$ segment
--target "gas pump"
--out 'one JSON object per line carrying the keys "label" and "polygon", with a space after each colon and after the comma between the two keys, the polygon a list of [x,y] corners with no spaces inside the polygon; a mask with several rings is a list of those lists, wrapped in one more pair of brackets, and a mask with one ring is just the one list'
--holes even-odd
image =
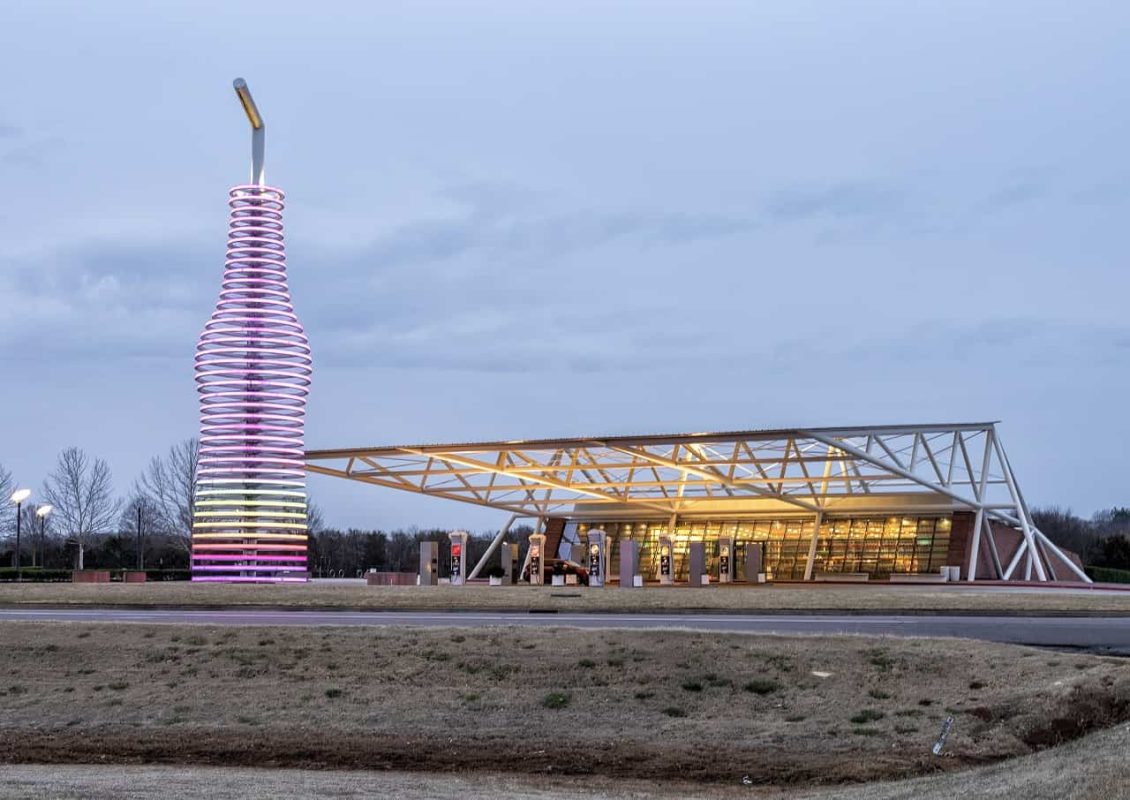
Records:
{"label": "gas pump", "polygon": [[461,585],[465,583],[468,533],[464,531],[454,531],[449,534],[451,541],[450,579],[451,585]]}
{"label": "gas pump", "polygon": [[674,581],[673,546],[673,538],[667,535],[662,535],[658,537],[658,547],[659,581],[661,585],[672,585]]}
{"label": "gas pump", "polygon": [[438,578],[438,542],[432,541],[422,541],[420,545],[419,576],[419,586],[436,586]]}
{"label": "gas pump", "polygon": [[592,529],[587,532],[588,546],[588,563],[589,587],[603,587],[606,577],[606,559],[607,533],[601,529]]}
{"label": "gas pump", "polygon": [[529,538],[529,581],[531,585],[542,585],[544,581],[543,562],[546,537],[544,534],[532,534]]}
{"label": "gas pump", "polygon": [[719,583],[729,583],[733,581],[734,577],[734,542],[732,538],[726,538],[724,537],[719,539]]}
{"label": "gas pump", "polygon": [[504,574],[504,584],[510,584],[517,583],[519,575],[518,552],[520,546],[516,543],[504,543],[501,545],[500,564]]}

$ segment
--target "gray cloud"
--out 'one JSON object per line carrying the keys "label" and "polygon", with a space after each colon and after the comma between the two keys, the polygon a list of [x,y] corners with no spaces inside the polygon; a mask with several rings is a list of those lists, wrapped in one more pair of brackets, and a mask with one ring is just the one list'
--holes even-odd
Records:
{"label": "gray cloud", "polygon": [[897,187],[874,182],[859,181],[855,182],[839,182],[821,186],[794,187],[772,193],[765,204],[766,214],[771,218],[784,221],[802,220],[820,217],[829,218],[846,218],[870,216],[897,211],[906,200],[905,193]]}

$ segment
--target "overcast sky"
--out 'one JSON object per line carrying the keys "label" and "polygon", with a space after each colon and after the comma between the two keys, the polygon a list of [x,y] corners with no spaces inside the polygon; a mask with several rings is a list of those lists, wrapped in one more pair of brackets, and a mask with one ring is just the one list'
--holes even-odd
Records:
{"label": "overcast sky", "polygon": [[[1130,5],[1122,2],[522,2],[20,3],[0,3],[0,365],[3,374],[0,463],[37,488],[62,447],[75,444],[109,460],[123,494],[150,456],[197,429],[192,350],[218,294],[225,244],[227,187],[247,179],[250,135],[230,82],[245,76],[267,121],[267,181],[286,190],[290,287],[314,348],[315,380],[306,424],[309,448],[487,439],[823,425],[996,420],[1028,501],[1086,513],[1130,500],[1126,477],[1130,176]],[[506,514],[328,479],[312,479],[311,488],[330,525],[497,527]]]}

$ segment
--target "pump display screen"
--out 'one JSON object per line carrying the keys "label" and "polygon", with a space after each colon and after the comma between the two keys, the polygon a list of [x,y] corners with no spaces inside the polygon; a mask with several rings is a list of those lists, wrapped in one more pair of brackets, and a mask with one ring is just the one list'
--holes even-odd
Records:
{"label": "pump display screen", "polygon": [[660,558],[660,572],[664,575],[671,575],[671,558],[669,550],[664,549],[661,553]]}
{"label": "pump display screen", "polygon": [[457,543],[453,543],[451,549],[451,573],[452,577],[459,577],[461,573],[461,561],[462,545]]}

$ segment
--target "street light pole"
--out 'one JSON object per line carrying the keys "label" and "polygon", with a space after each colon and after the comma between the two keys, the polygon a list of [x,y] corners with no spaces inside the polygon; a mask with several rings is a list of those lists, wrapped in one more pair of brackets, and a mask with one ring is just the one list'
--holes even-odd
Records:
{"label": "street light pole", "polygon": [[39,539],[40,561],[41,570],[45,564],[45,553],[44,534],[46,517],[53,511],[53,506],[49,504],[37,506],[36,515],[39,519]]}
{"label": "street light pole", "polygon": [[143,570],[142,527],[142,508],[140,502],[137,507],[137,525],[136,529],[137,541],[137,558],[138,570]]}
{"label": "street light pole", "polygon": [[10,496],[10,501],[17,505],[17,525],[16,548],[15,556],[17,575],[17,582],[22,582],[21,541],[22,504],[31,494],[31,489],[18,489]]}

